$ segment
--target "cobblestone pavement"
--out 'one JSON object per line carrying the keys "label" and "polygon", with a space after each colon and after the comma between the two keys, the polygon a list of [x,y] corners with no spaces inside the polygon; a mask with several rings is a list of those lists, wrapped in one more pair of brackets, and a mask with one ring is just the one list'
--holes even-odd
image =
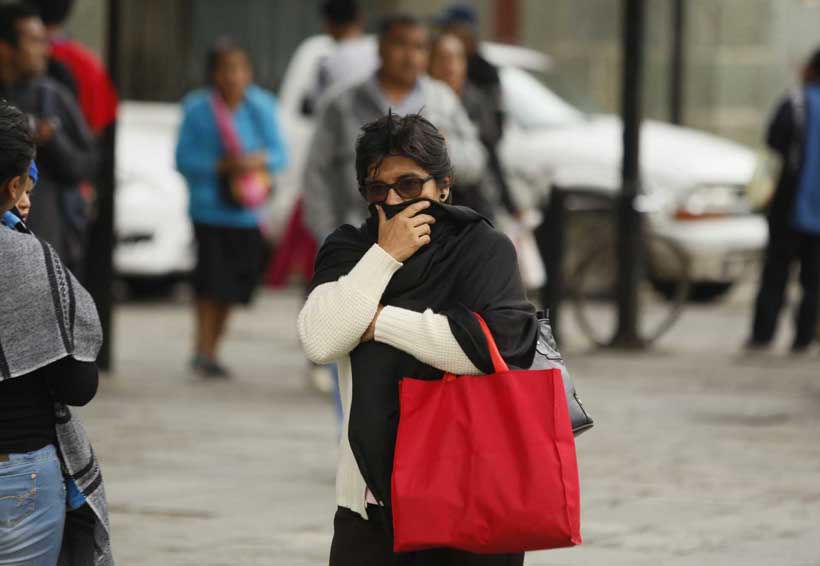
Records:
{"label": "cobblestone pavement", "polygon": [[[578,548],[530,554],[527,565],[698,565],[807,566],[820,564],[820,384],[820,355],[794,359],[781,354],[742,356],[738,351],[748,325],[748,297],[740,293],[720,305],[692,308],[659,348],[643,355],[589,351],[568,325],[566,354],[586,406],[596,420],[596,428],[577,440],[581,471],[584,544]],[[331,532],[336,426],[332,402],[306,387],[304,361],[293,329],[301,298],[295,293],[264,294],[253,310],[238,313],[232,323],[224,357],[235,373],[233,381],[200,381],[188,373],[191,320],[183,300],[123,305],[116,317],[116,372],[104,381],[97,399],[81,412],[103,465],[111,508],[116,558],[121,566],[242,565],[318,566],[326,563]]]}

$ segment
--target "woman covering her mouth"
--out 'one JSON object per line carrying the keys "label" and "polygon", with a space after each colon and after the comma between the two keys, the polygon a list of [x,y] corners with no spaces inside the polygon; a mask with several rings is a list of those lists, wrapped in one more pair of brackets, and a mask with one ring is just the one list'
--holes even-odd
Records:
{"label": "woman covering her mouth", "polygon": [[[364,126],[356,146],[356,171],[361,193],[372,213],[362,227],[342,226],[327,239],[319,251],[310,293],[298,319],[298,332],[307,356],[316,363],[338,363],[344,419],[336,484],[337,504],[330,564],[397,564],[400,557],[392,552],[390,482],[398,419],[398,381],[405,376],[439,380],[445,371],[460,375],[492,373],[493,368],[483,333],[475,317],[476,311],[486,320],[505,360],[513,367],[530,367],[534,355],[537,327],[534,309],[526,300],[512,243],[474,210],[449,204],[454,176],[444,138],[434,125],[419,115],[400,117],[390,115]],[[435,549],[413,553],[413,564],[452,564],[479,559],[454,549]],[[523,564],[523,554],[480,557],[480,564]]]}

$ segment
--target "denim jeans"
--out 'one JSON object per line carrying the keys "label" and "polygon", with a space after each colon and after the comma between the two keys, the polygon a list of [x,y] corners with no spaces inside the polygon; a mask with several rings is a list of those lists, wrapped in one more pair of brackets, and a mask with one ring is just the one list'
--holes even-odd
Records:
{"label": "denim jeans", "polygon": [[55,447],[50,445],[34,452],[9,455],[7,461],[0,461],[0,566],[55,566],[59,555],[65,518],[65,488],[59,460]]}

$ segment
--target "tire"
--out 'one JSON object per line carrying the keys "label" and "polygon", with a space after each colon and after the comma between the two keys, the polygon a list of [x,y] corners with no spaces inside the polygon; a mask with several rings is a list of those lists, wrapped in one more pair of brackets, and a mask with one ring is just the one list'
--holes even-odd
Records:
{"label": "tire", "polygon": [[[569,290],[576,321],[583,334],[596,346],[609,346],[615,334],[616,325],[611,313],[604,325],[600,321],[605,304],[612,312],[616,299],[616,273],[615,250],[606,245],[592,250],[582,258],[570,279]],[[689,269],[689,258],[685,251],[673,241],[655,236],[649,241],[642,287],[652,293],[652,289],[658,290],[654,278],[648,275],[653,272],[653,256],[661,250],[660,256],[666,258],[667,268],[670,261],[678,278],[662,286],[661,296],[665,298],[665,306],[656,309],[657,314],[651,321],[645,317],[646,325],[639,330],[642,343],[649,346],[666,333],[680,317],[690,292]],[[643,293],[645,301],[648,295]]]}
{"label": "tire", "polygon": [[[690,286],[689,292],[687,298],[688,302],[701,303],[707,303],[715,301],[726,295],[730,291],[734,284],[733,282],[724,283],[706,282],[693,282]],[[651,282],[654,289],[662,296],[669,300],[673,300],[677,288],[677,284],[671,281],[652,278]]]}
{"label": "tire", "polygon": [[730,291],[734,284],[733,282],[724,283],[706,282],[696,282],[692,284],[690,292],[690,300],[697,303],[707,303],[715,301],[725,296]]}

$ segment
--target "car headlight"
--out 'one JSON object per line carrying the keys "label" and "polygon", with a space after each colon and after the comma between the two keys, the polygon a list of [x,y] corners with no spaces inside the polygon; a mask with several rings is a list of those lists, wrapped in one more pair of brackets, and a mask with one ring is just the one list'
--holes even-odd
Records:
{"label": "car headlight", "polygon": [[747,215],[752,212],[752,208],[746,197],[746,187],[736,185],[704,185],[697,187],[685,195],[675,213],[675,219],[690,221]]}
{"label": "car headlight", "polygon": [[776,181],[782,166],[782,160],[779,155],[769,149],[758,150],[754,173],[746,187],[746,197],[752,209],[756,211],[760,211],[768,207],[770,201],[775,191]]}

